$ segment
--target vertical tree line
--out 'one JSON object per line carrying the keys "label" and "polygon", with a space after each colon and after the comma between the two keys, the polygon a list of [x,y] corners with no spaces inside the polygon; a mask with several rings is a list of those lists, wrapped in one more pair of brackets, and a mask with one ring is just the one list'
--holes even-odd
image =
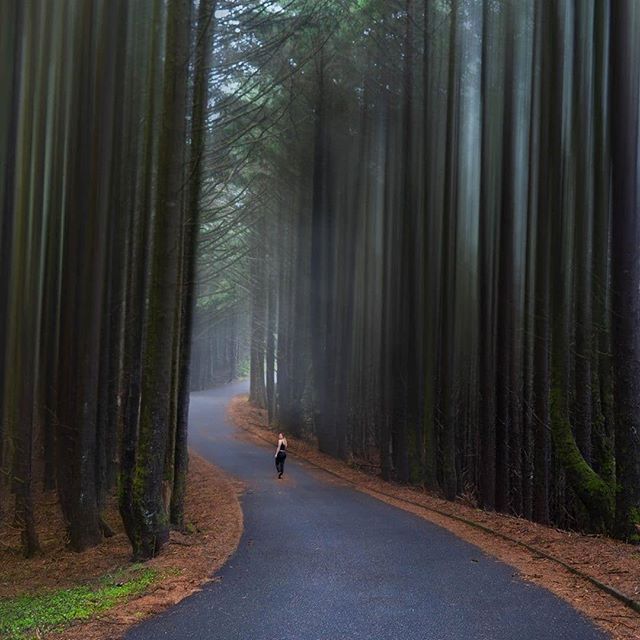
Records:
{"label": "vertical tree line", "polygon": [[[249,191],[244,209],[258,205],[274,232],[258,232],[262,250],[277,272],[268,284],[256,262],[253,284],[252,402],[265,407],[264,388],[276,380],[270,415],[280,429],[316,438],[321,450],[378,469],[387,478],[423,484],[451,499],[465,493],[483,506],[549,523],[634,537],[638,514],[638,360],[638,182],[633,173],[638,154],[638,52],[631,35],[639,17],[635,3],[565,0],[537,3],[454,0],[447,2],[375,1],[355,4],[324,3],[285,48],[293,74],[278,80],[283,57],[273,56],[263,68],[275,80],[261,139],[242,174]],[[266,196],[251,177],[266,166],[272,188]],[[266,34],[250,21],[239,24],[258,43]],[[265,375],[273,342],[276,374]],[[275,320],[266,311],[273,297],[278,310]],[[290,118],[277,119],[285,108]]]}
{"label": "vertical tree line", "polygon": [[164,0],[130,3],[123,0],[45,2],[9,0],[0,9],[2,29],[0,156],[0,190],[2,197],[0,315],[0,393],[2,518],[13,517],[4,498],[15,496],[14,518],[22,529],[24,554],[31,555],[39,548],[33,510],[34,490],[56,490],[68,532],[69,546],[79,551],[99,543],[112,529],[102,516],[107,494],[117,490],[123,521],[137,559],[156,555],[168,537],[170,524],[182,527],[187,459],[186,431],[195,254],[200,209],[204,198],[202,156],[209,129],[209,80],[216,1]]}
{"label": "vertical tree line", "polygon": [[103,510],[113,490],[136,558],[157,555],[173,527],[184,526],[188,391],[250,373],[252,402],[267,409],[271,421],[284,431],[315,439],[323,451],[375,470],[389,479],[423,485],[451,499],[464,495],[485,507],[567,527],[636,536],[640,504],[640,238],[638,185],[640,60],[637,38],[640,10],[632,0],[446,1],[232,0],[64,0],[60,3],[8,0],[0,5],[0,459],[0,517],[18,522],[27,556],[39,549],[33,499],[37,490],[56,491],[73,549],[87,549],[112,532]]}

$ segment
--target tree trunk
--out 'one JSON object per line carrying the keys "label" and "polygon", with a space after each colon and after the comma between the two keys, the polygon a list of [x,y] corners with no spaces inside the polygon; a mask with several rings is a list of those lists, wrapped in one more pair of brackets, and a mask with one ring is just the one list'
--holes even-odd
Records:
{"label": "tree trunk", "polygon": [[210,68],[215,20],[216,0],[201,0],[198,11],[196,46],[196,56],[191,124],[192,129],[189,196],[188,210],[185,223],[185,238],[182,293],[178,403],[174,465],[174,475],[170,518],[173,525],[179,528],[184,527],[184,504],[188,463],[187,437],[190,381],[190,359],[195,298],[197,251],[203,176],[203,157],[206,140],[206,116],[208,112],[208,75]]}
{"label": "tree trunk", "polygon": [[171,404],[173,361],[173,341],[166,337],[176,335],[176,293],[179,271],[181,229],[183,220],[182,209],[183,170],[188,50],[189,0],[169,0],[167,7],[167,24],[163,90],[163,106],[158,154],[157,203],[152,229],[153,245],[148,304],[148,319],[142,370],[142,387],[139,435],[133,489],[133,511],[135,531],[132,541],[135,557],[144,559],[156,556],[169,537],[169,515],[165,506],[167,489],[164,471],[171,430]]}
{"label": "tree trunk", "polygon": [[640,42],[637,35],[640,31],[640,9],[634,0],[617,0],[611,3],[611,109],[614,116],[612,120],[612,302],[613,334],[616,477],[616,500],[615,531],[620,538],[637,540],[639,536],[637,526],[640,522],[640,218],[640,192],[638,184],[638,167],[640,163],[640,127],[638,107],[640,103]]}

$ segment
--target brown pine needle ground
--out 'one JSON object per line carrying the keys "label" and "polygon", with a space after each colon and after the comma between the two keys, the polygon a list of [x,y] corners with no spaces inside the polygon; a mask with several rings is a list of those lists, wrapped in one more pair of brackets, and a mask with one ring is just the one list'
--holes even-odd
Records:
{"label": "brown pine needle ground", "polygon": [[[242,532],[243,520],[238,497],[243,485],[234,481],[196,454],[191,451],[185,514],[187,533],[172,532],[170,542],[158,557],[144,564],[157,576],[143,594],[93,616],[88,621],[74,624],[68,628],[38,636],[71,640],[115,640],[122,637],[128,628],[178,602],[208,582],[236,548]],[[67,550],[64,543],[64,529],[56,498],[54,492],[36,497],[37,524],[43,553],[32,559],[24,559],[20,554],[19,532],[7,521],[0,529],[0,599],[98,583],[101,577],[124,570],[131,565],[131,548],[121,523],[115,498],[110,498],[105,518],[116,533],[113,537],[105,540],[97,547],[80,554]]]}

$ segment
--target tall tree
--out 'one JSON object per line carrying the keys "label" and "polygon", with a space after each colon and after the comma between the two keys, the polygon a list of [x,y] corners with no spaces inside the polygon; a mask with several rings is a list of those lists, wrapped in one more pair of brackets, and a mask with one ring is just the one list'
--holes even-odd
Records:
{"label": "tall tree", "polygon": [[636,35],[640,27],[640,8],[634,1],[622,0],[611,4],[611,109],[615,116],[612,120],[612,299],[615,425],[616,481],[616,531],[622,538],[638,538],[638,531],[634,528],[640,519],[640,186],[638,179],[638,167],[640,163],[640,44]]}
{"label": "tall tree", "polygon": [[174,461],[174,476],[171,500],[171,523],[180,528],[184,526],[184,503],[186,488],[188,457],[187,440],[190,379],[190,359],[195,301],[195,290],[198,236],[203,189],[204,162],[209,104],[209,81],[215,23],[216,0],[201,0],[198,6],[191,120],[191,137],[189,170],[188,201],[185,219],[181,303],[180,341],[178,374],[179,378],[177,419]]}
{"label": "tall tree", "polygon": [[171,410],[173,342],[168,336],[176,336],[177,301],[176,296],[179,275],[180,245],[183,216],[184,157],[188,51],[189,0],[170,0],[167,5],[166,34],[162,108],[158,154],[157,204],[152,225],[153,247],[151,256],[148,313],[142,371],[140,421],[133,490],[133,548],[135,557],[147,558],[157,555],[169,536],[169,508],[172,487],[164,476],[167,449],[170,443],[169,435],[174,427],[171,423]]}

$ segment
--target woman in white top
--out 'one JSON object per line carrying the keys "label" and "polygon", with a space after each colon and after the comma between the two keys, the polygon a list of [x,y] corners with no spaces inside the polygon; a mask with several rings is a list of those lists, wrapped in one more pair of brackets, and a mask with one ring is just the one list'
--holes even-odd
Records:
{"label": "woman in white top", "polygon": [[276,450],[275,457],[275,463],[278,474],[278,478],[281,479],[283,475],[284,469],[284,464],[286,457],[287,441],[283,433],[279,433],[279,438]]}

